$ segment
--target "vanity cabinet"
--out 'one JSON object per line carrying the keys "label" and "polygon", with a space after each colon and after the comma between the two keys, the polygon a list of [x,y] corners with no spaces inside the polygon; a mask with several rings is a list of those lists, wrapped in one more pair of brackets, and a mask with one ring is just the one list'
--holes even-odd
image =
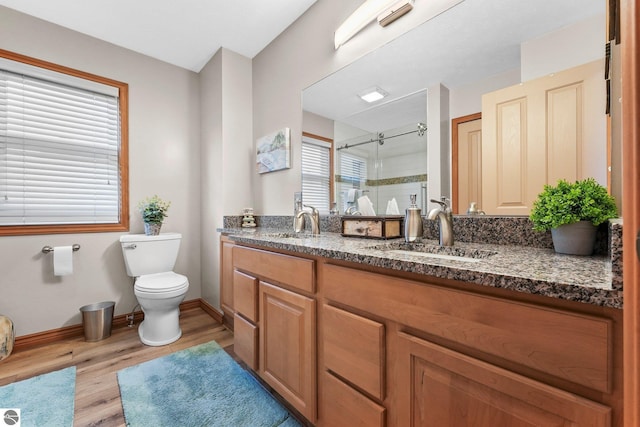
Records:
{"label": "vanity cabinet", "polygon": [[319,285],[324,303],[320,314],[321,362],[321,394],[318,425],[339,425],[333,411],[340,410],[344,425],[367,425],[359,421],[367,418],[368,425],[405,426],[587,425],[594,426],[621,425],[621,374],[612,367],[621,365],[621,313],[616,310],[575,303],[559,302],[549,298],[512,295],[502,290],[476,290],[477,286],[451,281],[431,282],[367,271],[345,265],[334,265],[327,262],[319,266]]}
{"label": "vanity cabinet", "polygon": [[315,261],[308,259],[236,245],[233,249],[233,278],[235,315],[234,350],[239,357],[279,394],[309,420],[315,422],[316,410],[316,336]]}
{"label": "vanity cabinet", "polygon": [[544,426],[622,426],[622,310],[430,277],[317,257],[306,258],[242,245],[232,247],[233,268],[232,272],[236,354],[268,384],[315,426],[360,426],[364,427],[537,425]]}

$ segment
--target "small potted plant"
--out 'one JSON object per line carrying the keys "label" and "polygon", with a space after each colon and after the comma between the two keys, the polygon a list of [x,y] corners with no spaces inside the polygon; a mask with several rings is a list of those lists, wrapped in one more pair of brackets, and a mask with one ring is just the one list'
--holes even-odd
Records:
{"label": "small potted plant", "polygon": [[597,227],[609,219],[617,217],[617,209],[614,198],[608,194],[607,189],[598,183],[592,178],[588,178],[571,184],[565,180],[559,180],[556,186],[545,185],[543,191],[534,202],[530,217],[536,231],[542,231],[551,230],[555,252],[578,255],[591,255],[594,250]]}
{"label": "small potted plant", "polygon": [[146,235],[157,235],[160,233],[160,229],[164,219],[167,215],[167,211],[170,206],[170,202],[163,201],[156,195],[144,199],[138,204],[138,208],[142,216]]}

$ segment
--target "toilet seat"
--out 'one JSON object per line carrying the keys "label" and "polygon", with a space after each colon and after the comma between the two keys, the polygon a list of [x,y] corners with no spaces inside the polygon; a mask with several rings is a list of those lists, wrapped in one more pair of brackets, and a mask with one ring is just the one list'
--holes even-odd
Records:
{"label": "toilet seat", "polygon": [[176,291],[188,287],[188,280],[186,276],[177,273],[170,271],[172,272],[167,272],[144,275],[137,278],[134,288],[136,290],[147,293],[166,293]]}

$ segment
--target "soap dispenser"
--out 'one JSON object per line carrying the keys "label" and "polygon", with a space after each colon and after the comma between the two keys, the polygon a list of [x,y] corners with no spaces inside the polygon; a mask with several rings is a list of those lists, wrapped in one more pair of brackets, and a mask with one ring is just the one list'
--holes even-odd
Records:
{"label": "soap dispenser", "polygon": [[421,209],[416,205],[417,195],[413,193],[410,197],[411,206],[405,210],[404,233],[406,242],[414,242],[420,240],[423,234],[423,226],[421,213]]}

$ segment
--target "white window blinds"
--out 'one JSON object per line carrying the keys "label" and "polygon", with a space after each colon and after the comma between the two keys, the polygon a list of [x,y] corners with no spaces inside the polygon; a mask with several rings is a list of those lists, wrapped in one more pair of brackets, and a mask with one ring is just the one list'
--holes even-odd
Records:
{"label": "white window blinds", "polygon": [[60,73],[51,72],[51,80],[41,77],[49,71],[39,69],[37,77],[9,70],[0,62],[0,225],[69,224],[109,224],[119,222],[119,205],[121,186],[119,172],[120,125],[117,95],[95,92],[93,82],[74,86],[73,82],[81,79],[71,77],[61,82]]}
{"label": "white window blinds", "polygon": [[343,151],[340,154],[339,169],[339,173],[341,177],[341,182],[345,184],[347,188],[363,188],[367,179],[367,162],[365,158],[349,153]]}
{"label": "white window blinds", "polygon": [[329,214],[330,206],[330,157],[331,143],[304,136],[302,142],[302,187],[304,204],[313,206],[319,210],[320,214]]}

